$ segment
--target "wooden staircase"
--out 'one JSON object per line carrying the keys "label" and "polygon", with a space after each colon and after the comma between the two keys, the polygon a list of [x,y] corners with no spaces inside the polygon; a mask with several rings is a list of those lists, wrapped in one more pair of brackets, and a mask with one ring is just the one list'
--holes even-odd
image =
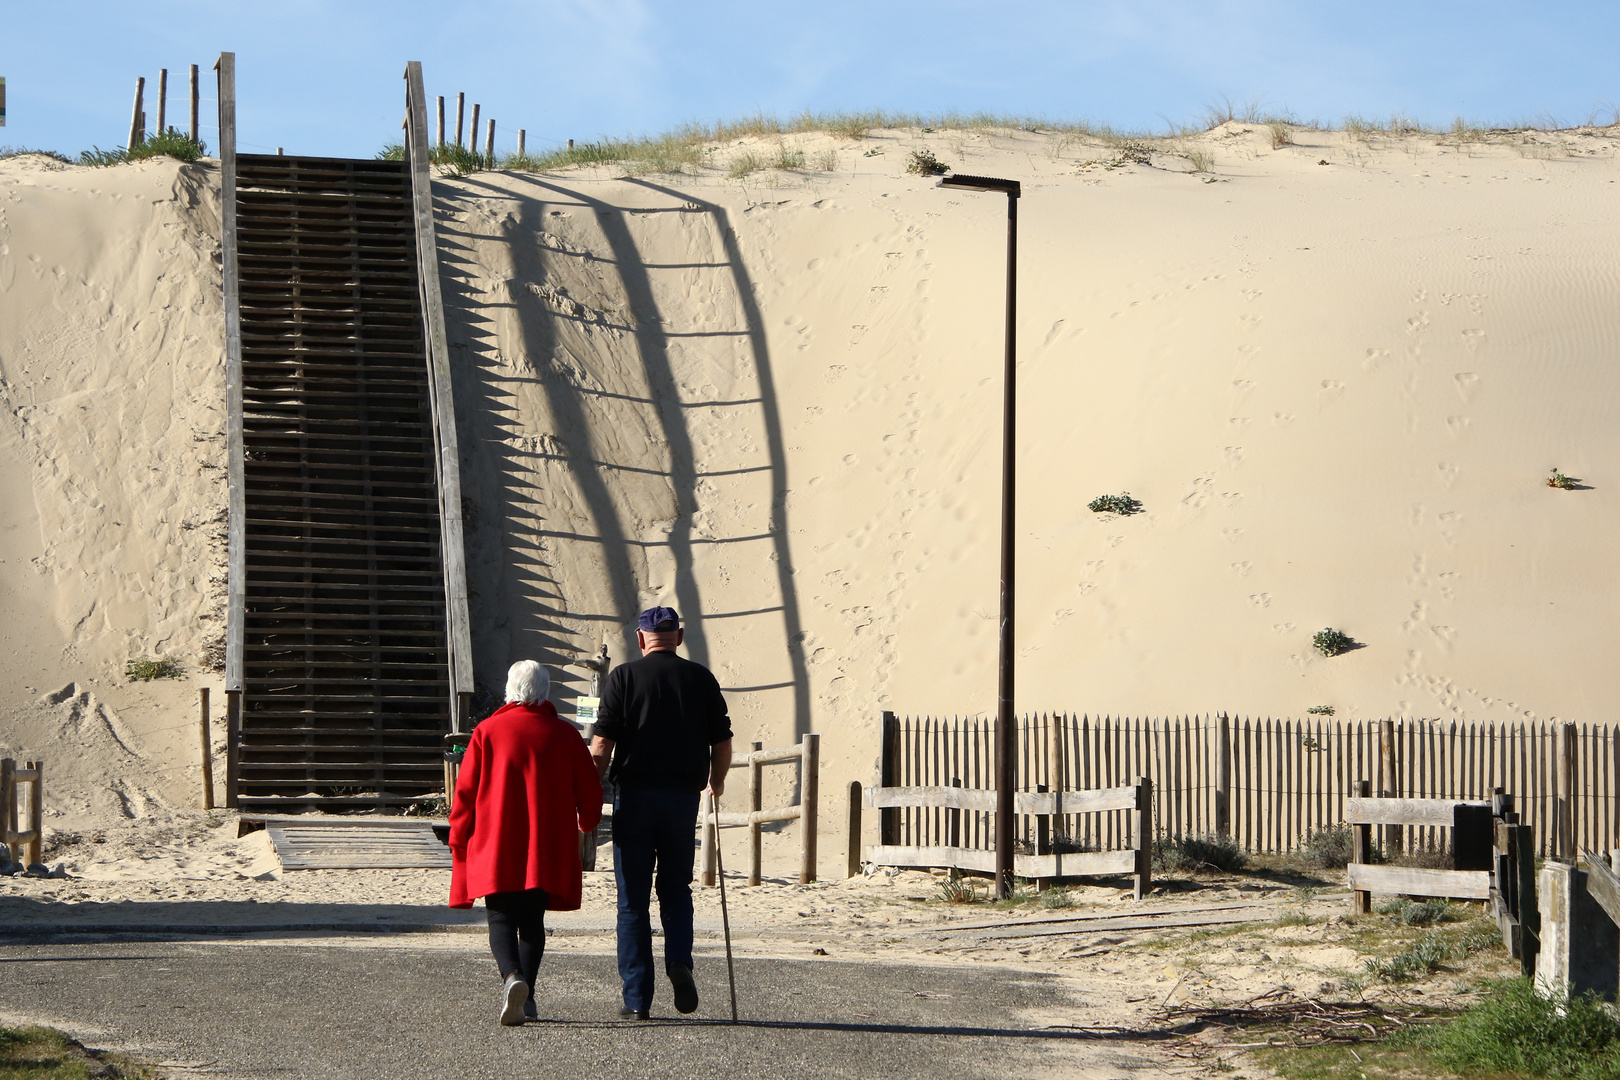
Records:
{"label": "wooden staircase", "polygon": [[[443,735],[462,726],[471,689],[456,442],[423,135],[416,133],[405,162],[235,154],[234,55],[226,53],[219,64],[230,489],[226,678],[228,730],[227,804],[249,810],[396,809],[444,791]],[[411,65],[408,113],[425,133],[418,65]]]}

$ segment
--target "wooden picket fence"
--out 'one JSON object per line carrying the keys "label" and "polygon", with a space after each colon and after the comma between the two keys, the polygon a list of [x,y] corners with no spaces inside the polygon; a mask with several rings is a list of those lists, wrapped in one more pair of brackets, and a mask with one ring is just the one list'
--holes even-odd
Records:
{"label": "wooden picket fence", "polygon": [[[1422,719],[1232,718],[1222,715],[1146,718],[1044,714],[1022,716],[1018,722],[1020,792],[1107,788],[1153,778],[1156,826],[1170,837],[1229,834],[1251,852],[1288,852],[1301,846],[1309,832],[1344,823],[1344,802],[1359,779],[1371,780],[1375,795],[1488,801],[1497,787],[1514,793],[1522,820],[1534,829],[1537,855],[1570,855],[1583,845],[1602,850],[1620,847],[1620,727],[1541,721],[1461,722]],[[969,717],[901,717],[885,712],[879,780],[890,786],[994,787],[993,719]],[[1039,829],[1050,827],[1052,839],[1087,850],[1124,848],[1132,843],[1125,812],[1066,815],[1048,822],[1021,815],[1016,835],[1033,850]],[[922,846],[945,842],[946,812],[935,808],[885,810],[892,843]],[[1405,851],[1444,850],[1448,829],[1411,827],[1388,836]],[[964,812],[959,827],[962,846],[993,847],[993,815]]]}

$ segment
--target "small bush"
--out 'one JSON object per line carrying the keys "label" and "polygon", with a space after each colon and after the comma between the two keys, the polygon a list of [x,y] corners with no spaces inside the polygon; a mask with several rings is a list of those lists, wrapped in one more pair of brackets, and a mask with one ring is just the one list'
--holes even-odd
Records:
{"label": "small bush", "polygon": [[1353,852],[1353,826],[1341,824],[1312,830],[1306,834],[1303,846],[1304,858],[1312,864],[1323,869],[1342,869],[1350,863]]}
{"label": "small bush", "polygon": [[816,159],[816,167],[818,171],[827,172],[836,171],[838,164],[838,151],[830,148],[818,152]]}
{"label": "small bush", "polygon": [[1121,163],[1131,163],[1145,165],[1152,165],[1152,148],[1147,144],[1137,141],[1128,141],[1121,142],[1118,148],[1118,155],[1116,160]]}
{"label": "small bush", "polygon": [[1162,835],[1155,839],[1151,847],[1154,870],[1165,873],[1186,873],[1201,870],[1235,872],[1247,866],[1249,858],[1234,839],[1207,833],[1203,836],[1178,838]]}
{"label": "small bush", "polygon": [[1116,495],[1103,495],[1095,498],[1087,504],[1089,510],[1095,513],[1111,513],[1126,516],[1140,512],[1142,508],[1142,503],[1127,492]]}
{"label": "small bush", "polygon": [[1528,979],[1518,978],[1495,983],[1482,1001],[1454,1021],[1425,1030],[1417,1038],[1439,1065],[1466,1074],[1519,1074],[1575,1080],[1613,1080],[1620,1077],[1620,1026],[1601,1000],[1589,994],[1560,1001],[1537,994]]}
{"label": "small bush", "polygon": [[1545,482],[1547,486],[1564,490],[1571,490],[1576,489],[1579,483],[1577,479],[1564,474],[1555,467]]}
{"label": "small bush", "polygon": [[1330,717],[1334,715],[1336,711],[1334,707],[1330,705],[1319,705],[1307,708],[1306,712],[1310,715],[1320,715]]}
{"label": "small bush", "polygon": [[1183,155],[1190,164],[1192,173],[1207,173],[1213,170],[1215,159],[1213,153],[1199,149],[1187,150]]}
{"label": "small bush", "polygon": [[1062,909],[1072,907],[1074,902],[1072,897],[1066,889],[1053,886],[1043,891],[1040,895],[1040,900],[1043,907],[1047,909]]}
{"label": "small bush", "polygon": [[1280,149],[1287,146],[1294,145],[1295,140],[1292,125],[1282,121],[1274,120],[1267,123],[1270,134],[1272,149]]}
{"label": "small bush", "polygon": [[771,168],[783,171],[802,171],[805,166],[806,158],[803,150],[795,147],[790,147],[785,144],[778,144],[775,154],[770,163]]}
{"label": "small bush", "polygon": [[765,168],[765,163],[755,154],[749,150],[745,150],[732,157],[729,164],[728,175],[733,179],[740,179]]}
{"label": "small bush", "polygon": [[906,169],[908,173],[928,176],[945,174],[949,167],[937,159],[932,150],[925,148],[911,152]]}
{"label": "small bush", "polygon": [[1436,936],[1430,936],[1414,944],[1387,960],[1368,958],[1362,964],[1369,977],[1388,982],[1405,982],[1417,977],[1434,973],[1447,961],[1453,958],[1459,951]]}
{"label": "small bush", "polygon": [[1351,648],[1355,643],[1353,639],[1339,630],[1331,628],[1325,628],[1313,635],[1312,644],[1325,657],[1331,658],[1340,654]]}
{"label": "small bush", "polygon": [[179,678],[183,673],[183,668],[179,661],[173,658],[162,658],[144,657],[129,660],[126,666],[126,676],[132,681],[150,681],[158,679]]}

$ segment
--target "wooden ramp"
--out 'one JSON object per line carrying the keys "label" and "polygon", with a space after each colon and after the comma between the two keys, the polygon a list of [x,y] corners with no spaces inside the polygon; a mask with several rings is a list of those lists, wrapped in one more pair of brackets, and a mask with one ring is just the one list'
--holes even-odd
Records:
{"label": "wooden ramp", "polygon": [[301,820],[294,818],[268,818],[263,824],[284,870],[408,868],[450,869],[452,856],[448,847],[438,838],[430,821],[389,821]]}

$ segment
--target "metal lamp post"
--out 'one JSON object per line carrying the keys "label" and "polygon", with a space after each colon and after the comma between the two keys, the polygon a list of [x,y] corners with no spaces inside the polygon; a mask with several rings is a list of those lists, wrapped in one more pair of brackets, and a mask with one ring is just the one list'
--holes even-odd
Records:
{"label": "metal lamp post", "polygon": [[1014,667],[1013,638],[1014,612],[1015,402],[1015,337],[1017,241],[1017,208],[1022,189],[1019,181],[957,174],[941,178],[939,188],[1002,193],[1007,196],[1008,219],[1006,285],[1001,524],[999,650],[995,767],[996,771],[996,871],[995,894],[998,899],[1009,896],[1014,872],[1014,802],[1016,779],[1016,742],[1013,707]]}

